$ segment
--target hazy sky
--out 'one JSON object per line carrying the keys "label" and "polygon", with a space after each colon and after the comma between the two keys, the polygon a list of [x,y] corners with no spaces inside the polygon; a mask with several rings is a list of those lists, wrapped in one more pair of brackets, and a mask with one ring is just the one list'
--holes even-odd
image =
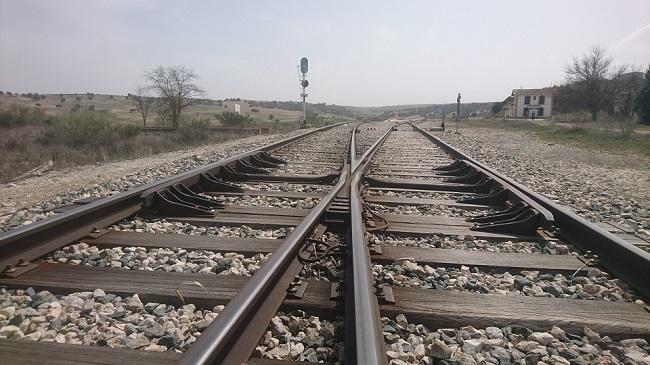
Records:
{"label": "hazy sky", "polygon": [[87,92],[125,94],[141,83],[143,71],[156,65],[182,65],[193,69],[201,76],[200,83],[211,98],[239,97],[262,100],[297,100],[299,94],[296,65],[302,55],[310,59],[308,101],[349,105],[379,105],[454,102],[457,91],[462,91],[464,101],[492,101],[504,99],[513,88],[546,86],[563,81],[563,67],[570,58],[597,44],[605,46],[619,63],[633,63],[644,69],[650,61],[650,0],[426,1],[212,1],[96,0],[54,1],[0,0],[0,91],[56,93],[63,92]]}

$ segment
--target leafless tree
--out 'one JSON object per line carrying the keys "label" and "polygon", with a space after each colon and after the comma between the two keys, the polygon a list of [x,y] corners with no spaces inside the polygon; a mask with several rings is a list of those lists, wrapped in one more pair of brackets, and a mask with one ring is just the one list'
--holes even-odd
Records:
{"label": "leafless tree", "polygon": [[145,78],[150,84],[151,89],[155,90],[160,98],[163,100],[170,114],[171,121],[174,128],[178,127],[180,117],[182,110],[189,106],[194,102],[194,98],[203,94],[203,90],[196,83],[198,76],[193,70],[185,68],[181,66],[169,66],[167,67],[159,66],[145,73]]}
{"label": "leafless tree", "polygon": [[135,105],[142,117],[144,126],[146,127],[147,119],[150,112],[154,104],[155,99],[149,95],[149,88],[138,86],[134,91],[130,99]]}
{"label": "leafless tree", "polygon": [[612,98],[617,94],[615,88],[621,83],[617,82],[628,69],[628,65],[613,67],[613,58],[608,56],[605,49],[595,45],[590,51],[579,58],[573,58],[572,62],[565,66],[565,71],[568,82],[580,100],[582,107],[591,113],[592,120],[596,120],[599,111],[607,108],[614,103]]}

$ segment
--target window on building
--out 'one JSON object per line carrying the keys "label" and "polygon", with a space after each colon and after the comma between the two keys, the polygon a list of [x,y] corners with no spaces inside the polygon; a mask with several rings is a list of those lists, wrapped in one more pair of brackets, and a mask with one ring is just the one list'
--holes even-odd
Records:
{"label": "window on building", "polygon": [[[538,109],[537,115],[541,117],[544,116],[544,108],[541,107],[539,108]],[[541,100],[541,97],[540,98]]]}
{"label": "window on building", "polygon": [[537,97],[535,96],[533,96],[533,100],[536,100]]}
{"label": "window on building", "polygon": [[545,104],[545,96],[543,95],[539,97],[539,104],[541,105]]}
{"label": "window on building", "polygon": [[530,103],[531,97],[529,96],[525,96],[524,99],[524,103],[525,105],[529,105]]}

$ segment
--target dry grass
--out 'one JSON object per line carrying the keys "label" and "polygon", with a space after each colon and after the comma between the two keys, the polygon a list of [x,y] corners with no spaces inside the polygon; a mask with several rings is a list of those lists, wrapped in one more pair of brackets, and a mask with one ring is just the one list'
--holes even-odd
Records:
{"label": "dry grass", "polygon": [[84,111],[70,112],[54,117],[45,117],[40,113],[34,113],[27,108],[13,107],[2,111],[0,122],[0,153],[3,157],[0,163],[0,183],[8,182],[29,171],[52,160],[54,169],[151,155],[180,149],[192,146],[217,143],[250,135],[242,132],[235,133],[209,130],[210,123],[208,119],[195,118],[183,121],[179,129],[174,131],[142,132],[138,126],[115,122],[114,114],[103,111]]}

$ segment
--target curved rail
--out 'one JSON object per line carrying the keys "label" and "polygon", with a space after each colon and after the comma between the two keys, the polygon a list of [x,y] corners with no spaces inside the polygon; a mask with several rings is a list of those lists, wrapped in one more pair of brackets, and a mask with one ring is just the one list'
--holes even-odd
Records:
{"label": "curved rail", "polygon": [[561,234],[574,244],[584,250],[590,250],[598,254],[599,258],[603,265],[615,274],[629,283],[647,297],[650,297],[650,253],[649,253],[602,229],[593,223],[525,186],[477,161],[466,154],[418,127],[414,127],[443,149],[456,158],[467,160],[505,181],[518,190],[552,213],[556,227],[561,230]]}
{"label": "curved rail", "polygon": [[[351,328],[348,333],[353,336],[346,340],[346,350],[352,363],[374,365],[380,365],[387,364],[387,360],[380,317],[378,300],[375,290],[369,251],[365,236],[363,217],[363,208],[360,195],[361,184],[363,173],[370,165],[370,160],[391,132],[392,127],[370,146],[357,161],[356,154],[352,154],[352,174],[350,186],[350,221],[349,225],[351,252],[351,264],[346,265],[346,298],[350,299],[353,303],[346,303],[348,310],[346,314],[346,326],[354,326],[354,332]],[[353,131],[353,140],[356,136],[358,125]]]}
{"label": "curved rail", "polygon": [[343,167],[337,184],[332,188],[294,229],[278,248],[228,304],[215,320],[206,329],[192,346],[183,355],[177,364],[192,365],[225,364],[239,364],[247,362],[267,327],[270,320],[286,297],[289,286],[302,267],[297,258],[302,243],[312,231],[329,206],[348,183],[349,175],[349,165],[346,161]]}

